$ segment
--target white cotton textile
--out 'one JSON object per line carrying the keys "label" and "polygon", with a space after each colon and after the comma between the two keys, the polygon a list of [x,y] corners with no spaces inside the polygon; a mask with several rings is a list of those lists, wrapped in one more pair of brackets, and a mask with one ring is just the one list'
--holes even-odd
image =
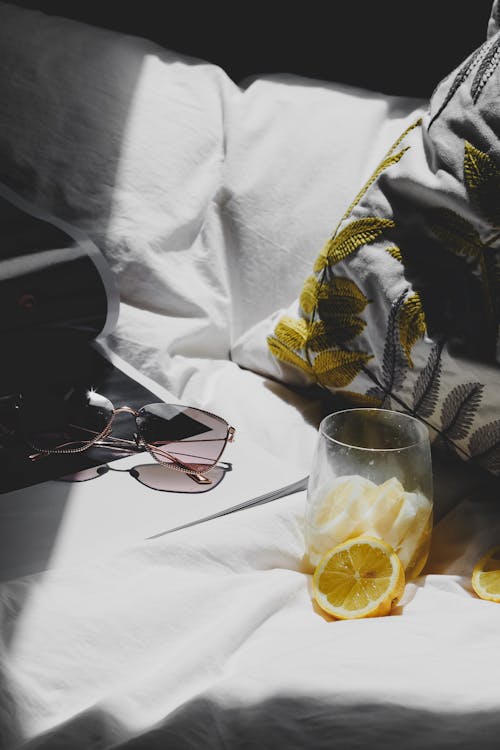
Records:
{"label": "white cotton textile", "polygon": [[358,88],[285,74],[259,77],[237,84],[217,65],[164,49],[150,41],[0,2],[0,180],[22,197],[88,234],[108,260],[121,294],[121,313],[111,345],[122,357],[178,394],[185,378],[165,380],[173,356],[227,359],[233,341],[254,323],[293,300],[316,255],[361,184],[384,153],[408,117],[425,105],[421,100],[380,94]]}
{"label": "white cotton textile", "polygon": [[[497,504],[478,499],[467,501],[437,527],[427,575],[408,585],[402,603],[390,617],[340,622],[323,617],[311,602],[310,577],[302,571],[304,492],[256,508],[134,546],[103,562],[50,571],[0,586],[3,685],[1,715],[12,750],[31,738],[40,736],[39,748],[85,748],[94,743],[101,748],[170,747],[186,749],[234,747],[272,748],[278,737],[286,738],[286,748],[323,748],[333,742],[340,747],[364,747],[367,735],[373,748],[385,746],[387,730],[405,747],[473,747],[492,747],[489,732],[498,727],[500,648],[500,606],[477,599],[470,588],[470,566],[484,545],[500,537],[500,515]],[[462,541],[462,559],[455,560],[457,537]],[[470,535],[471,521],[478,533]]]}
{"label": "white cotton textile", "polygon": [[[147,40],[0,2],[0,180],[28,201],[87,233],[104,254],[116,278],[123,301],[144,312],[142,323],[142,344],[166,333],[169,315],[198,324],[189,332],[202,355],[225,356],[230,345],[227,333],[230,304],[220,223],[212,219],[213,203],[221,184],[224,155],[224,108],[240,90],[218,66],[166,50]],[[148,315],[156,315],[161,331],[150,337]]]}
{"label": "white cotton textile", "polygon": [[416,119],[426,103],[413,98],[380,94],[360,88],[287,74],[274,74],[250,79],[240,95],[232,100],[226,118],[227,144],[224,199],[222,211],[233,301],[232,316],[232,341],[278,308],[288,306],[300,291],[304,279],[311,273],[314,260],[359,189],[412,118]]}
{"label": "white cotton textile", "polygon": [[[403,602],[390,618],[332,622],[312,606],[310,577],[303,569],[305,491],[146,542],[143,536],[161,533],[190,500],[170,511],[167,497],[148,495],[129,475],[107,475],[72,493],[62,489],[0,496],[0,574],[0,748],[8,750],[194,750],[376,748],[497,748],[500,727],[500,606],[477,599],[470,589],[471,565],[490,543],[500,542],[498,498],[469,467],[435,463],[436,526],[431,557],[424,576],[407,586]],[[218,67],[164,50],[149,42],[0,2],[0,179],[20,195],[89,234],[106,257],[120,287],[122,302],[118,326],[107,343],[126,360],[130,377],[149,376],[153,393],[218,412],[236,427],[239,446],[253,443],[240,464],[238,451],[226,448],[234,479],[246,478],[228,504],[251,498],[263,480],[264,451],[267,483],[308,473],[319,420],[332,407],[327,395],[293,390],[227,360],[231,344],[274,310],[286,306],[296,295],[314,257],[364,179],[420,103],[289,76],[266,76],[237,86]]]}
{"label": "white cotton textile", "polygon": [[[385,747],[388,731],[405,746],[443,748],[470,736],[487,748],[491,732],[495,732],[500,698],[496,680],[500,607],[477,599],[469,588],[472,564],[485,548],[500,538],[500,513],[497,500],[480,475],[475,477],[460,464],[435,461],[435,502],[437,523],[427,574],[408,586],[401,606],[388,618],[336,623],[321,615],[312,603],[310,575],[303,569],[305,491],[170,534],[164,534],[190,497],[173,499],[142,487],[127,475],[111,475],[83,484],[61,502],[48,496],[48,482],[28,505],[18,492],[2,496],[3,526],[15,542],[2,544],[0,600],[0,736],[7,750],[86,750],[94,744],[102,750],[230,748],[273,748],[279,741],[292,750],[322,750],[334,739],[340,746],[351,747]],[[232,364],[200,361],[191,362],[193,373],[186,385],[184,396],[197,394],[205,407],[219,411],[224,402],[240,442],[226,448],[225,458],[233,463],[234,494],[228,505],[252,497],[267,472],[267,484],[272,488],[307,471],[315,441],[315,421],[322,406],[288,391]],[[48,558],[29,575],[29,557]],[[209,492],[203,496],[208,514],[215,504]],[[157,385],[145,382],[160,397],[170,398]],[[6,578],[5,571],[17,563],[17,577]],[[125,372],[141,381],[137,372],[127,366]],[[156,531],[157,539],[144,541]]]}
{"label": "white cotton textile", "polygon": [[[496,726],[499,698],[496,680],[500,607],[477,599],[469,587],[472,565],[482,551],[500,537],[500,509],[483,477],[466,472],[462,463],[434,462],[436,525],[431,557],[424,576],[407,586],[404,599],[392,616],[375,620],[335,622],[322,615],[312,603],[310,575],[303,568],[305,491],[170,534],[164,534],[182,515],[190,497],[174,498],[143,488],[127,475],[112,474],[77,487],[58,504],[55,482],[45,484],[28,505],[19,491],[2,496],[3,522],[13,540],[25,539],[25,548],[3,543],[0,592],[0,734],[7,750],[85,750],[94,743],[100,750],[171,747],[176,749],[271,748],[286,741],[286,748],[321,750],[334,738],[340,746],[351,747],[385,747],[388,731],[408,747],[444,747],[468,736],[480,739],[484,748]],[[184,396],[197,394],[204,406],[219,412],[225,402],[230,420],[237,428],[236,443],[227,447],[224,457],[233,463],[234,497],[226,496],[228,506],[250,497],[265,484],[272,488],[307,471],[314,446],[320,403],[308,402],[280,387],[226,362],[193,361]],[[215,490],[196,499],[202,516],[219,506],[220,497]],[[111,360],[140,381],[139,374],[114,356]],[[29,558],[47,556],[45,564],[28,566]],[[156,385],[144,381],[159,397],[170,398]],[[5,578],[10,565],[15,572],[17,577]]]}

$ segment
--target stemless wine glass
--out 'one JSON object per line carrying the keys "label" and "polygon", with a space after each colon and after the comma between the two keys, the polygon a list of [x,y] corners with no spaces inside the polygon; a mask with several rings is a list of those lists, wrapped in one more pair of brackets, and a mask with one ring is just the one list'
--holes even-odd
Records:
{"label": "stemless wine glass", "polygon": [[305,532],[306,540],[306,557],[314,568],[326,552],[346,540],[361,535],[370,535],[382,539],[396,551],[403,565],[407,579],[418,577],[426,562],[430,546],[433,518],[433,482],[429,434],[426,426],[410,415],[389,410],[373,408],[355,408],[332,413],[323,419],[320,425],[308,483]]}

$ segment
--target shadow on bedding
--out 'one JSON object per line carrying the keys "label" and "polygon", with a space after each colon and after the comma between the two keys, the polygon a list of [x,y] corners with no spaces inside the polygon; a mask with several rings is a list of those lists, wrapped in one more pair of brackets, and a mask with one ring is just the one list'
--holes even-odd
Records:
{"label": "shadow on bedding", "polygon": [[[434,524],[438,522],[461,501],[475,492],[481,495],[485,492],[498,496],[499,482],[497,478],[482,468],[460,458],[445,447],[432,445],[434,492]],[[277,397],[300,412],[306,423],[318,428],[321,420],[329,414],[347,408],[353,408],[343,398],[322,387],[314,385],[301,387],[283,384],[270,378],[263,380],[265,388]]]}
{"label": "shadow on bedding", "polygon": [[[128,283],[140,294],[140,284],[133,265],[144,251],[141,242],[135,259],[131,249],[142,229],[134,231],[136,220],[149,228],[151,216],[136,216],[130,206],[142,206],[137,197],[148,186],[151,193],[164,184],[167,172],[156,171],[153,189],[143,177],[150,167],[155,149],[169,142],[165,137],[149,143],[169,125],[165,113],[180,100],[189,112],[190,99],[172,72],[180,67],[178,56],[138,37],[121,35],[2,2],[0,9],[0,102],[0,181],[21,197],[86,233],[106,256],[121,284],[125,284],[127,264],[132,267]],[[40,487],[19,495],[16,490],[83,468],[46,462],[28,463],[23,456],[7,457],[0,480],[0,581],[46,570],[63,531],[64,519],[71,501],[70,486]],[[64,347],[59,359],[49,367],[45,348],[35,357],[23,336],[17,336],[3,364],[4,373],[9,361],[24,362],[23,353],[28,349],[31,368],[25,368],[25,379],[40,387],[40,369],[51,369],[73,386],[86,375],[82,358]],[[106,370],[107,396],[115,403],[141,406],[151,400],[143,388],[128,381],[117,384]],[[93,367],[88,385],[102,387],[104,376]],[[188,59],[182,62],[189,73],[204,63]],[[187,124],[180,121],[177,126],[180,131]],[[142,168],[147,156],[151,160]]]}
{"label": "shadow on bedding", "polygon": [[23,750],[82,750],[94,747],[103,750],[199,750],[245,749],[330,750],[334,747],[350,750],[369,747],[373,750],[390,746],[407,750],[468,748],[497,749],[500,729],[500,713],[496,710],[467,712],[450,710],[440,712],[388,704],[364,703],[350,704],[333,704],[324,699],[290,698],[273,698],[262,703],[245,707],[223,708],[206,699],[196,700],[177,710],[161,726],[128,740],[119,740],[127,732],[115,720],[100,711],[88,711],[47,735],[21,746]]}
{"label": "shadow on bedding", "polygon": [[[0,45],[2,49],[0,95],[3,105],[0,109],[0,180],[21,197],[87,233],[102,251],[105,245],[113,208],[113,189],[119,173],[123,146],[143,72],[144,52],[138,42],[102,32],[3,3],[0,12]],[[50,463],[33,465],[20,458],[9,456],[0,480],[0,580],[41,571],[48,565],[62,525],[70,491],[66,485],[6,496],[2,494],[55,477]],[[41,370],[49,369],[43,349],[41,357],[25,356],[26,340],[19,335],[16,350],[9,349],[9,361],[20,362],[31,358],[31,366],[25,377],[28,384],[30,376],[37,386]],[[76,360],[66,350],[54,367],[60,379],[63,365],[72,378]]]}

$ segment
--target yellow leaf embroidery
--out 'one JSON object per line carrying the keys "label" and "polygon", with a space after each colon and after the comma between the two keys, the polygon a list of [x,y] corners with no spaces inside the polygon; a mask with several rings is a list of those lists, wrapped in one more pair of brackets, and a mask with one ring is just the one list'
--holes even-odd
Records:
{"label": "yellow leaf embroidery", "polygon": [[[369,301],[356,284],[352,280],[342,277],[334,277],[328,284],[324,284],[325,290],[324,296],[330,298],[334,298],[335,310],[345,315],[353,314],[357,314],[363,311]],[[323,298],[323,293],[319,296]]]}
{"label": "yellow leaf embroidery", "polygon": [[347,209],[341,220],[341,222],[347,218],[376,179],[388,168],[399,161],[410,147],[406,147],[396,153],[393,153],[410,132],[414,129],[421,126],[423,118],[419,118],[407,128],[402,133],[393,144],[373,173],[361,189]]}
{"label": "yellow leaf embroidery", "polygon": [[313,369],[316,375],[318,382],[325,386],[332,386],[338,388],[343,388],[350,384],[362,369],[365,364],[372,357],[364,352],[352,352],[340,350],[334,350],[332,351],[321,351],[315,358],[313,362]]}
{"label": "yellow leaf embroidery", "polygon": [[[311,275],[305,282],[299,301],[302,312],[307,316],[313,316],[319,305],[323,303],[319,321],[294,320],[286,316],[280,320],[275,329],[275,337],[269,336],[267,340],[271,353],[279,359],[294,365],[318,380],[322,385],[342,388],[349,384],[361,371],[364,365],[373,356],[364,352],[353,352],[336,349],[332,351],[327,348],[332,345],[338,345],[359,335],[367,323],[356,315],[363,310],[369,301],[353,281],[343,278],[335,278],[327,282]],[[395,151],[410,131],[422,124],[420,117],[402,133],[348,208],[333,235],[324,245],[314,265],[314,273],[321,273],[327,267],[339,263],[362,246],[374,241],[386,230],[394,227],[395,223],[389,218],[366,217],[355,220],[339,231],[340,226],[376,179],[388,168],[399,161],[410,147]],[[308,348],[312,353],[318,351],[311,365],[297,353],[303,351],[306,356]],[[393,256],[400,260],[393,248]]]}
{"label": "yellow leaf embroidery", "polygon": [[342,397],[352,405],[362,407],[372,407],[376,408],[380,406],[382,402],[379,398],[366,394],[349,391],[341,390],[336,392],[338,396]]}
{"label": "yellow leaf embroidery", "polygon": [[391,246],[393,247],[389,247],[385,248],[386,252],[387,252],[395,259],[402,264],[403,260],[401,250],[396,246]]}
{"label": "yellow leaf embroidery", "polygon": [[286,348],[284,344],[276,338],[272,336],[267,336],[267,343],[270,351],[275,358],[283,362],[292,365],[308,375],[316,381],[316,377],[310,364],[296,353]]}
{"label": "yellow leaf embroidery", "polygon": [[329,301],[336,314],[353,315],[363,311],[369,301],[356,284],[348,278],[340,277],[335,277],[327,282],[319,282],[315,276],[309,276],[304,285],[300,297],[300,306],[305,314],[310,315],[314,312],[319,302],[325,300]]}
{"label": "yellow leaf embroidery", "polygon": [[304,313],[308,315],[312,314],[317,304],[319,290],[321,285],[314,275],[308,277],[303,286],[299,300],[300,306]]}
{"label": "yellow leaf embroidery", "polygon": [[295,319],[288,316],[281,317],[276,326],[274,332],[275,337],[284,344],[285,347],[292,350],[302,350],[304,349],[308,333],[308,322],[303,319]]}
{"label": "yellow leaf embroidery", "polygon": [[497,305],[497,281],[495,268],[489,263],[487,255],[489,247],[483,244],[478,233],[472,224],[461,216],[450,209],[439,209],[432,212],[429,222],[429,227],[444,248],[455,255],[464,257],[474,262],[482,287],[485,311],[490,320],[495,320]]}
{"label": "yellow leaf embroidery", "polygon": [[411,350],[414,344],[424,336],[426,328],[425,317],[418,293],[415,293],[406,298],[401,307],[398,316],[398,326],[401,345],[410,366],[413,367],[413,362],[411,358]]}
{"label": "yellow leaf embroidery", "polygon": [[316,352],[327,349],[330,343],[329,341],[328,334],[324,321],[319,320],[314,322],[310,325],[306,343],[307,348],[309,351]]}
{"label": "yellow leaf embroidery", "polygon": [[500,171],[491,157],[486,153],[474,147],[466,140],[464,146],[464,179],[470,199],[480,212],[495,228],[500,228]]}
{"label": "yellow leaf embroidery", "polygon": [[452,210],[451,209],[441,208],[433,211],[429,215],[429,226],[433,234],[438,238],[440,242],[449,252],[476,260],[482,248],[482,243],[478,233],[470,222]]}
{"label": "yellow leaf embroidery", "polygon": [[342,261],[360,247],[377,239],[382,232],[395,226],[394,222],[390,219],[375,217],[365,217],[352,222],[345,227],[325,244],[316,260],[313,269],[316,273],[322,271],[327,265],[331,266]]}
{"label": "yellow leaf embroidery", "polygon": [[394,164],[398,163],[409,147],[405,147],[400,151],[395,154],[391,154],[385,157],[374,172],[355,197],[345,213],[343,219],[347,218],[369,188],[382,173],[388,168]]}
{"label": "yellow leaf embroidery", "polygon": [[[324,334],[329,346],[341,345],[342,343],[350,341],[360,334],[364,330],[366,323],[362,318],[351,315],[346,315],[326,307],[323,311],[320,302],[319,312],[321,321],[324,322],[325,328]],[[307,342],[310,346],[310,337]]]}

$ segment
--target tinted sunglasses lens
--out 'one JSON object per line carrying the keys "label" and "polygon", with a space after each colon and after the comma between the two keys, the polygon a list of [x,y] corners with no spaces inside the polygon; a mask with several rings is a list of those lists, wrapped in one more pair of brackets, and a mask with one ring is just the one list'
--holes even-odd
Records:
{"label": "tinted sunglasses lens", "polygon": [[57,481],[78,482],[83,482],[95,479],[105,474],[109,471],[109,467],[106,464],[101,466],[93,467],[60,477]]}
{"label": "tinted sunglasses lens", "polygon": [[203,476],[210,480],[210,484],[200,484],[192,477],[186,473],[157,464],[147,464],[138,466],[130,470],[130,474],[142,484],[151,489],[167,492],[187,493],[191,494],[207,492],[215,488],[222,480],[227,471],[225,468],[216,466],[205,472]]}
{"label": "tinted sunglasses lens", "polygon": [[92,391],[86,392],[73,392],[65,398],[40,398],[24,401],[20,416],[20,430],[28,444],[36,450],[52,452],[77,451],[89,446],[95,438],[105,430],[113,415],[113,406],[108,399]]}
{"label": "tinted sunglasses lens", "polygon": [[163,464],[178,463],[194,471],[203,471],[216,464],[226,445],[228,433],[228,425],[225,420],[202,410],[173,404],[158,403],[145,406],[139,412],[136,422],[141,437],[156,460]]}

